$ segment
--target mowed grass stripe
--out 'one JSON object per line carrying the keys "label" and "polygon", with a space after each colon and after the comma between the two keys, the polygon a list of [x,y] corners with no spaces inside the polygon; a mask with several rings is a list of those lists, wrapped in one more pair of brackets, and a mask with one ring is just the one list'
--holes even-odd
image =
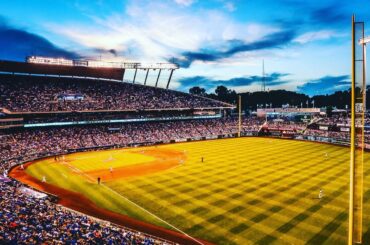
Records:
{"label": "mowed grass stripe", "polygon": [[184,203],[185,203],[185,202],[184,201]]}
{"label": "mowed grass stripe", "polygon": [[[225,190],[224,188],[219,188],[217,189],[211,192],[214,192],[212,193],[219,192]],[[174,194],[168,193],[168,196],[172,196]],[[185,188],[188,189],[193,189],[191,188]],[[161,189],[160,187],[159,189]],[[256,189],[258,189],[257,187]],[[272,186],[271,187],[272,189]]]}
{"label": "mowed grass stripe", "polygon": [[[213,221],[218,221],[216,220],[210,220]],[[220,216],[215,216],[218,217]],[[318,188],[317,186],[316,188]]]}
{"label": "mowed grass stripe", "polygon": [[[185,201],[184,203],[186,203]],[[182,202],[183,202],[183,201],[182,200]],[[217,216],[216,215],[216,217],[217,217]]]}
{"label": "mowed grass stripe", "polygon": [[[336,217],[333,213],[330,215],[335,218],[328,222],[322,221],[318,223],[322,224],[322,222],[327,223],[326,226],[313,236],[308,242],[310,244],[321,244],[333,236],[335,238],[330,241],[337,242],[334,244],[338,244],[338,241],[345,241],[346,236],[338,236],[338,234],[333,234],[337,229],[345,224],[348,217],[346,211],[338,212]],[[348,188],[348,184],[345,184],[338,190],[327,197],[320,203],[309,208],[306,213],[301,213],[293,219],[294,221],[284,224],[284,226],[279,227],[278,231],[282,232],[286,232],[298,226],[298,222],[302,222],[309,218],[311,218],[315,215],[310,213],[319,211],[324,205],[331,201],[334,201],[340,195],[346,192]],[[259,244],[269,244],[275,240],[277,236],[269,234],[261,240],[260,239]],[[370,168],[365,174],[365,176],[370,176]],[[325,180],[329,183],[331,180]],[[345,207],[349,205],[347,202]],[[307,226],[306,222],[303,226]]]}
{"label": "mowed grass stripe", "polygon": [[[253,179],[260,178],[260,177],[275,173],[276,171],[281,170],[288,169],[285,167],[280,167],[280,169],[273,169],[272,166],[261,166],[263,167],[258,167],[258,170],[262,170],[263,168],[270,167],[271,171],[266,173],[259,176],[254,176],[250,178],[245,180],[245,181],[249,181]],[[186,180],[186,181],[183,182],[181,181],[176,184],[167,186],[171,188],[181,186],[183,185],[181,184],[193,182],[194,178],[189,180],[185,179],[188,177],[186,176],[181,176],[181,180]],[[242,175],[243,173],[237,173],[232,176],[228,176],[229,178],[231,177],[235,177],[239,175]],[[152,192],[161,189],[156,189],[152,188],[150,191]],[[294,163],[289,166],[294,166],[297,164],[295,163]],[[212,175],[220,175],[217,172]],[[164,181],[159,181],[159,183],[164,183]],[[205,179],[206,176],[201,176]],[[286,177],[287,176],[283,176],[282,179]],[[211,176],[213,177],[214,180],[215,178],[215,176]],[[247,172],[243,172],[245,173],[243,174],[247,174]],[[209,183],[210,186],[213,183]],[[302,171],[300,168],[299,171]],[[174,178],[172,179],[176,179],[178,178]],[[201,187],[205,187],[207,186],[203,186]],[[232,174],[232,171],[228,171],[231,172]],[[286,174],[289,175],[289,174],[290,173]],[[191,190],[190,188],[189,190]],[[181,191],[180,189],[179,191]],[[248,171],[249,173],[249,170]]]}
{"label": "mowed grass stripe", "polygon": [[[220,244],[254,244],[263,242],[301,244],[311,241],[339,244],[346,241],[346,230],[347,222],[341,222],[348,206],[348,194],[346,189],[340,189],[347,185],[349,153],[349,148],[308,142],[261,138],[241,138],[176,144],[157,146],[161,150],[176,150],[185,153],[188,160],[178,168],[146,176],[118,180],[108,183],[109,186],[174,225],[194,236],[201,237]],[[320,188],[324,188],[327,197],[325,202],[314,199],[317,195]],[[364,215],[364,226],[370,226],[369,215]],[[99,152],[80,154],[80,157],[99,155]],[[118,199],[110,200],[105,197],[104,202],[120,203]],[[87,160],[83,163],[88,167],[96,163]],[[370,188],[370,184],[365,182],[365,194]],[[363,210],[370,210],[370,205],[366,203]],[[136,152],[153,148],[136,148]],[[124,213],[126,208],[124,204],[119,206]],[[366,153],[365,158],[368,162],[370,154]],[[130,159],[122,163],[128,164]],[[199,162],[204,157],[204,163]],[[329,157],[324,157],[327,152]]]}

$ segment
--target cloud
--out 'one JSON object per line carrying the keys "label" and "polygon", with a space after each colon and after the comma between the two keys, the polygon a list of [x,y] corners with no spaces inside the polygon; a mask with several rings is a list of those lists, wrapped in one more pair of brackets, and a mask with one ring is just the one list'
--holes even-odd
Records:
{"label": "cloud", "polygon": [[58,47],[51,42],[45,38],[39,35],[31,33],[27,31],[9,25],[3,20],[5,19],[0,18],[0,59],[8,59],[20,61],[24,61],[26,56],[32,55],[47,56],[55,57],[74,58],[78,58],[79,56],[77,53],[62,49],[63,48]]}
{"label": "cloud", "polygon": [[339,35],[336,32],[328,30],[320,30],[322,31],[317,31],[307,32],[299,36],[292,41],[302,44],[304,44],[310,42],[316,41],[329,39],[335,37]]}
{"label": "cloud", "polygon": [[241,40],[232,40],[228,41],[231,47],[225,51],[213,50],[202,50],[199,52],[184,52],[179,58],[175,58],[175,62],[179,64],[182,68],[187,68],[195,61],[200,61],[205,62],[210,61],[214,61],[230,57],[236,54],[241,52],[261,50],[264,49],[279,48],[291,42],[294,38],[296,34],[294,30],[285,30],[279,32],[273,33],[266,36],[260,40],[248,43]]}
{"label": "cloud", "polygon": [[314,95],[320,95],[331,94],[337,91],[349,89],[351,84],[349,75],[343,75],[341,76],[326,76],[318,79],[312,80],[302,85],[297,87],[297,91],[311,96]]}
{"label": "cloud", "polygon": [[183,6],[187,7],[191,5],[196,1],[192,0],[174,0],[174,2],[182,6]]}
{"label": "cloud", "polygon": [[232,2],[226,2],[224,5],[225,9],[229,11],[230,12],[234,12],[236,9],[235,4]]}
{"label": "cloud", "polygon": [[[48,23],[48,31],[56,33],[70,40],[78,46],[95,50],[99,49],[104,50],[114,49],[120,56],[129,57],[136,60],[159,61],[171,60],[174,56],[179,62],[183,60],[187,67],[195,60],[218,60],[224,56],[229,57],[234,53],[241,52],[237,49],[247,49],[253,45],[258,45],[258,42],[270,35],[281,32],[280,28],[275,26],[252,22],[241,22],[230,16],[220,9],[209,9],[203,8],[197,9],[191,8],[173,7],[157,1],[131,1],[123,13],[117,12],[104,17],[89,16],[93,24],[88,25],[77,23],[63,25]],[[162,11],[152,11],[158,8]]]}
{"label": "cloud", "polygon": [[95,52],[102,55],[102,54],[105,55],[113,55],[111,56],[116,57],[120,54],[119,53],[116,49],[107,49],[97,48],[93,50],[95,51]]}
{"label": "cloud", "polygon": [[[265,80],[267,89],[287,89],[311,96],[318,95],[331,94],[337,91],[346,90],[350,88],[350,81],[348,75],[336,76],[327,76],[313,80],[311,80],[299,86],[295,89],[288,89],[294,81],[285,78],[285,77],[291,75],[286,73],[280,73],[276,72],[265,75]],[[222,80],[213,79],[209,77],[201,76],[196,76],[192,77],[186,77],[178,80],[179,85],[178,88],[183,91],[187,91],[194,86],[204,87],[208,92],[213,92],[217,86],[222,85],[230,89],[234,89],[240,92],[251,91],[257,91],[261,89],[262,81],[262,76],[254,76],[238,77]]]}
{"label": "cloud", "polygon": [[[227,86],[225,87],[231,88],[240,87],[244,87],[252,85],[261,85],[262,80],[262,76],[257,76],[237,77],[226,80],[216,80],[208,77],[200,76],[196,76],[190,77],[183,78],[178,81],[180,85],[179,89],[185,91],[186,91],[192,87],[197,86],[203,87],[207,90],[211,90],[215,88],[220,85]],[[272,73],[266,75],[264,79],[267,87],[275,86],[284,84],[290,82],[286,80],[282,80],[282,78],[290,74],[282,73]]]}

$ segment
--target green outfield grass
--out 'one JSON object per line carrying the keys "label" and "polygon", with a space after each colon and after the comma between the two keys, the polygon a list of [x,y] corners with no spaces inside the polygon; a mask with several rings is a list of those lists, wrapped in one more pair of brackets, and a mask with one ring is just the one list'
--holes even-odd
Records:
{"label": "green outfield grass", "polygon": [[[187,158],[183,163],[174,168],[148,175],[117,179],[107,182],[103,186],[99,186],[87,177],[76,173],[70,166],[86,171],[96,169],[103,169],[112,164],[116,167],[138,164],[154,159],[140,155],[140,150],[155,148],[139,148],[124,150],[80,153],[66,156],[66,161],[70,165],[56,163],[51,159],[41,160],[27,169],[28,173],[40,179],[45,175],[50,183],[85,194],[99,206],[149,222],[168,227],[158,220],[139,209],[123,198],[123,196],[189,234],[220,244],[346,244],[347,240],[349,156],[349,148],[318,143],[262,138],[241,138],[163,145],[156,149],[184,152]],[[364,211],[364,232],[365,244],[370,242],[370,154],[365,154]],[[324,190],[325,196],[322,200],[317,199],[320,188]],[[204,162],[200,163],[203,156]]]}

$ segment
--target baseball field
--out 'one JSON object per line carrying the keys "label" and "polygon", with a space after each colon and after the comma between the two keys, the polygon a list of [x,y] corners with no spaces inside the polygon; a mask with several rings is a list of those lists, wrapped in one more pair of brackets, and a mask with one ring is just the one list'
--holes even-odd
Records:
{"label": "baseball field", "polygon": [[[338,146],[309,142],[264,138],[238,138],[173,144],[70,154],[56,160],[52,157],[36,161],[26,167],[24,171],[34,183],[35,187],[53,192],[53,186],[88,199],[98,207],[139,220],[189,235],[194,243],[200,239],[219,244],[347,244],[349,166],[349,148]],[[364,235],[365,243],[370,244],[370,163],[370,153],[365,154],[364,204]],[[64,202],[68,204],[68,195],[64,195]],[[321,188],[323,192],[323,198],[318,197]],[[70,202],[80,202],[71,197]],[[97,184],[99,177],[102,183]]]}

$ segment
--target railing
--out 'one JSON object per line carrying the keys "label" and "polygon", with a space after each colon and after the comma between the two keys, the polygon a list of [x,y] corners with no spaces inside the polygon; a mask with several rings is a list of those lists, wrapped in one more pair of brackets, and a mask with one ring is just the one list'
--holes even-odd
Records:
{"label": "railing", "polygon": [[332,144],[349,146],[350,144],[349,139],[333,138],[320,136],[310,135],[296,135],[295,134],[294,139],[311,141],[327,143],[331,143]]}
{"label": "railing", "polygon": [[120,119],[101,120],[79,121],[73,121],[61,122],[39,123],[28,123],[24,124],[24,127],[28,128],[33,127],[41,127],[56,126],[77,125],[96,124],[117,123],[123,123],[144,122],[150,122],[171,121],[181,120],[204,119],[217,119],[222,117],[222,115],[220,114],[217,114],[213,115],[209,115],[187,116],[172,117],[150,118],[142,118]]}

